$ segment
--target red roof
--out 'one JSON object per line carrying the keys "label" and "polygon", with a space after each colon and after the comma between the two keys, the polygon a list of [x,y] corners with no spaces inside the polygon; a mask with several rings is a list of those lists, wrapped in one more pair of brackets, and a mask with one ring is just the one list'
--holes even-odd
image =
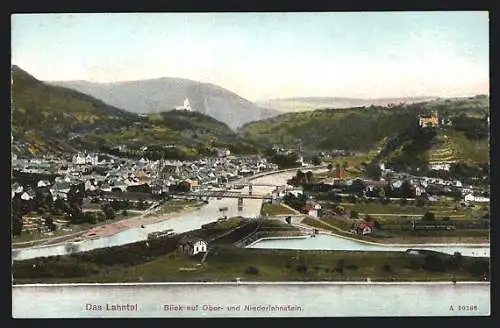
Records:
{"label": "red roof", "polygon": [[365,227],[372,228],[374,227],[374,222],[370,221],[369,222],[362,220],[364,221],[359,222],[357,226],[357,228],[362,229],[367,228]]}

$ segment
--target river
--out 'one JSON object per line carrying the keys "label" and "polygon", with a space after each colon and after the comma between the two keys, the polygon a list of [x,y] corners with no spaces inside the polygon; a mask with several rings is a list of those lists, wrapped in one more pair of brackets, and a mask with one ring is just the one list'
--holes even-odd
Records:
{"label": "river", "polygon": [[[13,318],[80,318],[125,317],[350,317],[371,316],[375,317],[396,316],[485,316],[490,314],[490,285],[477,283],[458,283],[454,286],[450,283],[285,283],[226,284],[179,284],[102,285],[13,286],[12,312]],[[128,311],[106,311],[114,304],[135,304],[137,308]],[[101,305],[101,311],[97,310]]]}
{"label": "river", "polygon": [[[232,284],[175,283],[171,284],[123,284],[109,285],[101,284],[79,285],[13,285],[12,302],[12,315],[16,318],[71,318],[114,317],[289,317],[428,316],[482,316],[490,314],[490,284],[464,283],[437,283],[250,283]],[[213,221],[220,217],[219,207],[228,206],[227,216],[258,216],[262,200],[244,199],[244,211],[238,212],[236,199],[213,200],[199,210],[148,226],[144,229],[131,229],[109,237],[81,242],[79,251],[83,251],[144,240],[148,232],[170,228],[179,233],[199,228],[203,224]],[[300,249],[336,249],[377,250],[369,245],[336,237],[321,236],[299,240],[272,240],[258,242],[251,247]],[[68,253],[63,245],[20,249],[13,257],[17,260]],[[260,178],[254,182],[281,184],[294,173],[281,173]],[[106,305],[128,303],[137,305],[137,309],[129,311],[105,311]],[[254,187],[254,193],[268,192],[270,187]],[[174,305],[183,307],[171,307],[166,311],[164,305]],[[102,311],[89,310],[101,306]]]}
{"label": "river", "polygon": [[[256,199],[244,199],[243,211],[238,211],[237,199],[211,199],[208,204],[195,211],[183,214],[158,223],[147,225],[143,228],[132,228],[111,236],[90,240],[85,240],[79,243],[76,251],[81,252],[101,248],[116,246],[146,240],[148,233],[160,230],[173,229],[177,234],[200,228],[204,224],[214,221],[221,217],[220,207],[227,207],[228,211],[223,213],[229,217],[234,216],[254,217],[259,216],[262,200]],[[299,249],[338,250],[352,250],[375,251],[384,250],[403,251],[409,248],[425,248],[417,246],[405,247],[371,245],[334,236],[319,235],[315,238],[279,240],[267,240],[256,243],[250,246],[256,248]],[[52,245],[20,249],[13,251],[13,260],[20,260],[53,255],[64,255],[74,251],[70,250],[64,245]],[[468,256],[489,256],[491,249],[487,246],[475,247],[453,246],[426,246],[425,249],[440,251],[452,254],[457,251]],[[296,173],[294,172],[284,172],[257,178],[252,183],[274,184],[282,185]],[[270,192],[273,188],[262,186],[253,186],[254,194],[262,194]],[[242,192],[248,192],[247,187]]]}
{"label": "river", "polygon": [[359,242],[335,236],[325,235],[319,234],[314,238],[278,239],[261,240],[249,246],[250,248],[279,249],[314,250],[346,250],[369,251],[405,251],[410,248],[414,248],[432,250],[450,254],[458,252],[465,256],[484,257],[490,257],[490,246],[400,246],[376,245]]}
{"label": "river", "polygon": [[[187,213],[153,224],[145,225],[145,228],[134,228],[123,231],[114,235],[92,240],[85,240],[79,243],[77,251],[81,252],[101,248],[116,246],[139,241],[146,240],[148,233],[160,230],[169,229],[174,229],[174,233],[181,233],[200,228],[204,224],[215,221],[223,215],[218,209],[225,206],[229,209],[223,214],[229,217],[234,216],[254,217],[259,216],[262,200],[256,199],[244,199],[242,212],[238,210],[237,199],[216,199],[212,198],[208,204],[195,211]],[[51,245],[19,249],[13,251],[13,260],[20,260],[53,255],[65,255],[71,252],[64,244],[59,245]],[[263,176],[252,181],[255,183],[260,183],[269,184],[274,183],[279,184],[283,184],[294,175],[294,172],[285,172],[273,175]],[[252,191],[256,194],[263,194],[271,191],[273,187],[258,186],[254,186]],[[242,191],[243,193],[248,192],[248,188],[246,186]]]}

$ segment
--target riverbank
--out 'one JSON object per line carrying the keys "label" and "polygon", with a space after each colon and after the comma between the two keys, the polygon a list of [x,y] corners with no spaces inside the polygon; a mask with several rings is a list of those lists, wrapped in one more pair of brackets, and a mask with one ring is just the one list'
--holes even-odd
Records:
{"label": "riverbank", "polygon": [[129,219],[119,221],[111,224],[90,229],[83,237],[84,239],[108,237],[129,229],[136,228],[168,220],[190,212],[198,210],[205,203],[199,202],[197,203],[183,206],[180,210],[172,212],[162,213],[156,214],[152,212]]}
{"label": "riverbank", "polygon": [[[201,257],[188,255],[173,251],[153,258],[149,261],[135,265],[119,265],[112,259],[108,261],[105,256],[92,258],[88,256],[78,259],[73,256],[61,257],[56,261],[44,264],[45,259],[29,260],[14,264],[14,284],[39,283],[130,283],[155,282],[235,282],[237,277],[242,282],[294,282],[298,281],[313,282],[392,282],[404,283],[413,282],[453,282],[488,281],[489,263],[488,259],[448,255],[425,250],[419,255],[402,252],[329,251],[314,251],[280,250],[237,248],[227,245],[218,245],[210,250],[204,262],[200,265]],[[52,272],[53,276],[29,277],[33,267],[44,267]],[[64,277],[62,273],[70,268],[82,270],[84,266],[89,274],[85,276]],[[98,268],[103,273],[91,274],[92,267]],[[119,257],[128,261],[126,252]],[[158,252],[165,247],[158,244]]]}
{"label": "riverbank", "polygon": [[481,236],[431,236],[427,235],[413,236],[392,236],[389,238],[377,238],[369,236],[361,236],[348,232],[321,220],[309,218],[306,218],[299,224],[297,226],[308,229],[317,229],[322,233],[366,244],[380,246],[396,246],[407,247],[430,246],[468,246],[473,247],[490,246],[490,242],[489,238]]}
{"label": "riverbank", "polygon": [[78,240],[80,241],[112,236],[126,230],[169,220],[197,210],[205,204],[201,202],[199,202],[192,204],[184,205],[171,212],[166,212],[162,210],[162,206],[160,206],[154,210],[147,210],[141,215],[124,219],[114,222],[108,222],[101,225],[95,226],[86,230],[80,231],[66,235],[43,240],[33,241],[28,244],[19,245],[13,244],[13,251],[20,250],[32,247],[44,247],[62,245]]}
{"label": "riverbank", "polygon": [[[60,283],[56,285],[58,287],[73,287],[77,288],[82,287],[96,287],[98,288],[112,286],[133,286],[213,286],[229,286],[240,285],[244,286],[261,285],[283,286],[294,285],[340,285],[338,286],[349,285],[410,285],[408,286],[419,285],[435,286],[442,285],[480,285],[487,286],[492,284],[488,281],[458,281],[454,282],[446,281],[403,281],[399,282],[369,281],[278,281],[274,282],[264,281],[235,281],[230,282],[164,282],[116,283]],[[40,283],[35,283],[33,284],[19,284],[11,286],[14,288],[55,287],[54,284]]]}

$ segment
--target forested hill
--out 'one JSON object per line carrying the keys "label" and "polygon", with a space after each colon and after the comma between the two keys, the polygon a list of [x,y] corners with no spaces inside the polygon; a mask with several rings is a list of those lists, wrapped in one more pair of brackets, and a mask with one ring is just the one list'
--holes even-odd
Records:
{"label": "forested hill", "polygon": [[46,84],[38,80],[17,66],[12,66],[12,132],[14,140],[19,141],[18,146],[24,145],[23,150],[32,153],[67,150],[71,149],[65,141],[71,132],[89,132],[98,129],[111,130],[124,125],[129,121],[135,119],[135,115],[108,105],[96,99],[73,90]]}
{"label": "forested hill", "polygon": [[[463,131],[469,129],[464,126],[476,120],[484,120],[489,114],[489,100],[486,95],[466,98],[447,99],[411,104],[403,104],[390,107],[373,106],[338,109],[323,109],[312,111],[285,114],[269,119],[248,123],[239,130],[240,134],[246,138],[268,146],[275,144],[296,146],[297,140],[301,140],[303,146],[320,150],[337,149],[368,150],[386,138],[393,137],[418,123],[418,116],[428,114],[435,110],[441,118],[445,118],[457,122]],[[469,133],[483,133],[489,129],[483,125],[476,126],[482,131],[469,131]]]}
{"label": "forested hill", "polygon": [[269,146],[274,144],[287,145],[295,145],[297,140],[301,140],[303,147],[320,150],[337,149],[366,150],[370,149],[385,138],[399,133],[415,122],[416,113],[422,108],[414,105],[400,108],[364,107],[341,109],[327,109],[295,113],[284,114],[274,118],[247,124],[240,129],[240,134],[250,140]]}
{"label": "forested hill", "polygon": [[38,80],[15,65],[12,69],[12,119],[13,151],[18,154],[37,155],[48,153],[57,153],[72,152],[85,149],[89,150],[110,149],[119,145],[127,147],[131,153],[140,156],[139,150],[147,146],[169,146],[169,154],[178,158],[195,157],[204,152],[208,152],[214,147],[227,147],[234,152],[254,152],[258,151],[254,146],[241,139],[225,124],[201,113],[184,111],[171,111],[158,114],[142,115],[134,114],[106,104],[99,100],[79,92],[61,87],[50,85]]}

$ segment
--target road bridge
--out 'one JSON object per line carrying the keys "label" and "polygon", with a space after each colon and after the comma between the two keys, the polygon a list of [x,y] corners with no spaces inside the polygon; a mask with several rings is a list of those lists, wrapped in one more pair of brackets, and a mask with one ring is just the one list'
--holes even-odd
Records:
{"label": "road bridge", "polygon": [[195,197],[206,198],[204,197],[213,198],[224,198],[247,199],[272,199],[272,195],[256,194],[244,194],[236,192],[224,191],[219,192],[215,191],[211,191],[209,192],[193,192],[178,194],[174,196],[179,197],[191,197],[189,198]]}

